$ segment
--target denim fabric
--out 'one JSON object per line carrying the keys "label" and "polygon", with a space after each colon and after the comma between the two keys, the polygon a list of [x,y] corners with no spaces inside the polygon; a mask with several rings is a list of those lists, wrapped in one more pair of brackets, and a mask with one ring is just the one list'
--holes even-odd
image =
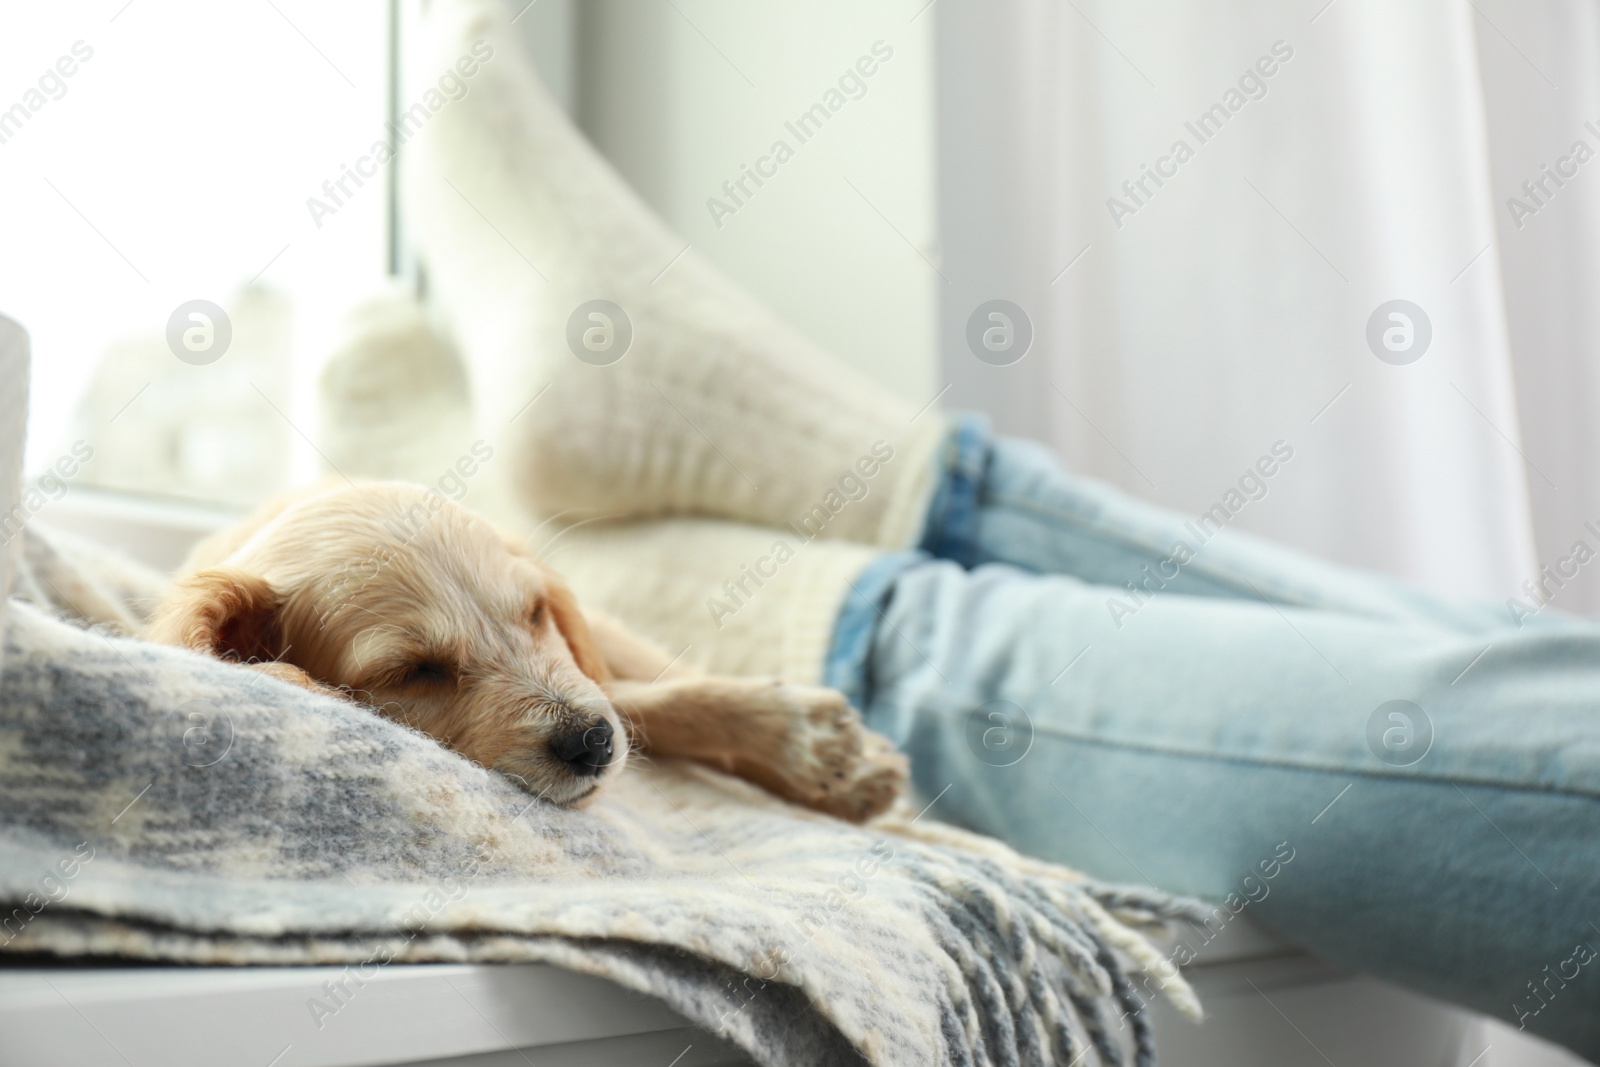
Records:
{"label": "denim fabric", "polygon": [[929,508],[919,549],[933,557],[948,559],[967,567],[978,564],[983,542],[978,527],[981,516],[981,501],[987,485],[992,446],[986,422],[980,417],[970,416],[956,422],[937,459],[942,468]]}
{"label": "denim fabric", "polygon": [[[1193,522],[1064,472],[1044,449],[989,436],[970,420],[953,433],[920,551],[883,557],[862,576],[839,618],[827,672],[912,758],[914,778],[940,816],[1105,878],[1143,882],[1232,904],[1328,958],[1484,1010],[1600,1059],[1600,625],[1547,611],[1520,626],[1503,604],[1455,604],[1382,577],[1335,567],[1224,529],[1201,539]],[[1193,557],[1173,562],[1180,542]]]}
{"label": "denim fabric", "polygon": [[896,581],[909,569],[929,561],[928,553],[919,551],[888,552],[878,557],[854,580],[837,617],[823,668],[825,678],[849,698],[854,707],[868,707],[871,682],[871,656],[872,646],[884,617],[882,605],[887,602]]}

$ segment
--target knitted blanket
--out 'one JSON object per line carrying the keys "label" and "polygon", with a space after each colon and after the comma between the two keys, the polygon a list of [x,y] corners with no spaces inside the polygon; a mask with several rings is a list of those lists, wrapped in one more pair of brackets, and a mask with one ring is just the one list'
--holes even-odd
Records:
{"label": "knitted blanket", "polygon": [[1146,940],[1144,931],[1191,913],[1189,905],[1152,891],[1110,887],[900,810],[862,828],[789,806],[743,782],[696,765],[639,759],[584,811],[554,808],[420,735],[354,704],[308,693],[242,667],[116,635],[117,613],[136,618],[151,581],[86,549],[40,540],[35,525],[20,563],[18,591],[41,604],[10,604],[0,695],[0,951],[227,964],[347,963],[358,980],[378,967],[417,961],[543,961],[602,976],[655,997],[769,1065],[1010,1065],[1154,1063],[1151,1030],[1136,987],[1164,989],[1184,1011],[1198,1013],[1190,991]]}

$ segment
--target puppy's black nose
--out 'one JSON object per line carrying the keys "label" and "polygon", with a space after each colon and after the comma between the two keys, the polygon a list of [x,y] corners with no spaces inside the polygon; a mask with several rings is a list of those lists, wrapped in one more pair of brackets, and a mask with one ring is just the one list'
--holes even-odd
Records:
{"label": "puppy's black nose", "polygon": [[598,775],[613,759],[613,731],[610,722],[603,721],[580,728],[560,736],[553,740],[550,745],[553,755],[567,765],[572,772],[581,776]]}

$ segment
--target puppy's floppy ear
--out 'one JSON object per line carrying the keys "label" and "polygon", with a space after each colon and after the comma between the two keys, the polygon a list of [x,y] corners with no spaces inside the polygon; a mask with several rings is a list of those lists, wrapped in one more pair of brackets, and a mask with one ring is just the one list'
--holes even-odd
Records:
{"label": "puppy's floppy ear", "polygon": [[609,685],[610,675],[603,657],[571,590],[566,584],[547,571],[545,602],[551,613],[554,622],[569,647],[580,670],[603,687]]}
{"label": "puppy's floppy ear", "polygon": [[263,578],[232,567],[223,566],[205,569],[181,579],[158,607],[147,636],[151,640],[238,661],[273,661],[285,652],[279,614],[284,600]]}

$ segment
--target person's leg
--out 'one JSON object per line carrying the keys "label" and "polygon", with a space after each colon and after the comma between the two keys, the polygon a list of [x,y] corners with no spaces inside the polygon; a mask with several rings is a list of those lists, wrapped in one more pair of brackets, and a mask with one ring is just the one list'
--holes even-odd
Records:
{"label": "person's leg", "polygon": [[1600,1056],[1600,896],[1600,627],[1576,621],[1487,635],[1460,632],[1425,621],[1315,610],[1241,599],[1162,594],[1118,625],[1106,613],[1107,588],[992,564],[965,570],[953,562],[884,556],[853,583],[859,592],[839,616],[827,681],[844,689],[911,757],[915,780],[938,816],[1002,838],[1022,850],[1114,880],[1138,881],[1231,903],[1217,923],[1239,908],[1325,956],[1506,1018],[1593,1056]]}
{"label": "person's leg", "polygon": [[[1103,483],[1067,472],[1048,449],[1024,440],[992,436],[981,417],[967,416],[952,430],[938,456],[939,476],[919,544],[930,555],[970,567],[999,562],[1039,573],[1066,574],[1109,588],[1104,595],[1106,614],[1125,618],[1150,597],[1172,593],[1251,599],[1383,618],[1420,620],[1471,633],[1517,627],[1519,621],[1504,604],[1456,603],[1427,594],[1395,579],[1331,564],[1228,528],[1233,513],[1254,496],[1263,497],[1293,452],[1285,445],[1268,454],[1204,516],[1186,516],[1143,502]],[[1526,623],[1544,625],[1557,615],[1543,612]]]}
{"label": "person's leg", "polygon": [[546,517],[569,511],[581,518],[695,514],[794,530],[800,535],[904,548],[923,513],[942,416],[887,389],[804,337],[667,227],[584,137],[542,85],[508,7],[493,0],[427,5],[416,40],[429,56],[417,69],[446,70],[466,56],[494,56],[478,65],[471,92],[430,118],[400,156],[407,232],[427,273],[431,321],[445,322],[466,371],[478,433],[496,449],[479,485]]}

